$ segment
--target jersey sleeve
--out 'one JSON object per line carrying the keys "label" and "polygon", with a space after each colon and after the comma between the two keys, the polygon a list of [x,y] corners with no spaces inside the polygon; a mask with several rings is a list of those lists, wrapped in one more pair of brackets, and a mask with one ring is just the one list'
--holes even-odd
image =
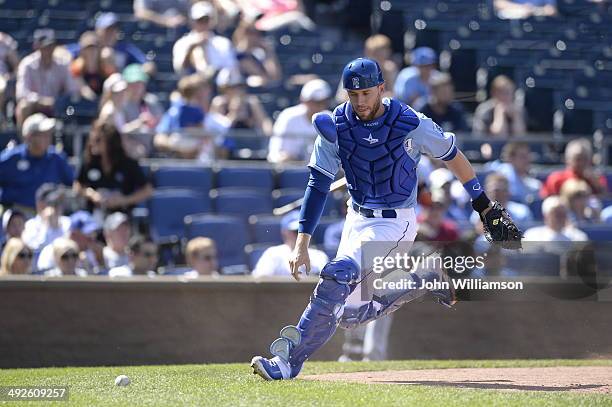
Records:
{"label": "jersey sleeve", "polygon": [[420,152],[433,158],[444,160],[450,160],[456,155],[457,151],[456,142],[454,133],[446,132],[437,124],[433,120],[421,113],[417,113],[420,120],[418,127],[409,133],[408,137],[412,138],[413,146]]}
{"label": "jersey sleeve", "polygon": [[338,149],[337,145],[326,140],[319,136],[318,135],[315,142],[313,151],[308,166],[317,170],[330,178],[334,179],[340,167],[340,158],[338,154]]}

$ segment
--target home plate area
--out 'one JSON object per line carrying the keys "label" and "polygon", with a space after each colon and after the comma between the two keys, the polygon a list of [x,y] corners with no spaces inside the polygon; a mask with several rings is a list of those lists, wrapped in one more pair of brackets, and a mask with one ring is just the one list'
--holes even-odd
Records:
{"label": "home plate area", "polygon": [[517,391],[555,391],[586,392],[612,394],[612,367],[595,366],[593,367],[548,367],[526,368],[459,368],[364,372],[342,373],[333,373],[305,376],[307,380],[358,382],[362,383],[439,386],[474,389],[483,389]]}

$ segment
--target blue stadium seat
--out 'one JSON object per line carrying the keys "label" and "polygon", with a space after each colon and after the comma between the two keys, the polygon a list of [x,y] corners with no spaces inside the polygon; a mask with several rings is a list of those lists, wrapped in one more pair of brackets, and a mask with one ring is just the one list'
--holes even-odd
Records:
{"label": "blue stadium seat", "polygon": [[242,265],[246,264],[244,248],[249,242],[249,234],[246,224],[243,219],[238,217],[207,214],[199,214],[185,217],[185,235],[187,239],[191,239],[200,236],[212,238],[216,243],[220,267]]}
{"label": "blue stadium seat", "polygon": [[304,167],[305,168],[286,168],[277,173],[278,181],[278,189],[291,188],[300,188],[304,190],[307,184],[309,177],[309,172],[308,168]]}
{"label": "blue stadium seat", "polygon": [[254,243],[271,243],[278,244],[282,243],[280,223],[282,218],[277,216],[269,215],[254,215],[248,218],[252,234]]}
{"label": "blue stadium seat", "polygon": [[534,221],[541,221],[543,220],[542,207],[542,203],[543,201],[539,199],[535,199],[535,200],[528,204],[530,210],[531,210],[533,217]]}
{"label": "blue stadium seat", "polygon": [[558,255],[549,253],[511,253],[505,256],[507,263],[507,267],[513,270],[523,276],[559,276],[560,270],[560,258]]}
{"label": "blue stadium seat", "polygon": [[218,170],[216,186],[219,188],[230,187],[266,188],[270,192],[273,188],[273,176],[271,168],[255,167],[244,167],[225,167]]}
{"label": "blue stadium seat", "polygon": [[582,223],[577,225],[577,228],[581,230],[586,233],[590,240],[595,241],[612,241],[612,225],[606,225]]}
{"label": "blue stadium seat", "polygon": [[272,195],[274,208],[280,207],[304,197],[304,189],[294,188],[286,188],[284,189],[278,189],[273,191]]}
{"label": "blue stadium seat", "polygon": [[168,167],[162,166],[153,170],[153,178],[154,186],[158,188],[168,187],[177,188],[185,188],[194,190],[202,193],[208,195],[212,188],[213,178],[212,168],[206,167]]}
{"label": "blue stadium seat", "polygon": [[181,239],[184,235],[184,218],[188,215],[210,211],[210,202],[207,195],[194,191],[186,189],[171,189],[160,189],[155,191],[148,204],[151,230],[153,239],[160,243],[166,241],[176,238]]}
{"label": "blue stadium seat", "polygon": [[322,217],[317,227],[314,232],[312,237],[313,243],[322,247],[323,245],[325,230],[332,224],[341,220],[339,218],[331,217]]}
{"label": "blue stadium seat", "polygon": [[249,215],[271,213],[273,208],[271,194],[264,189],[227,187],[229,188],[219,188],[211,191],[211,196],[214,208],[216,213],[221,214],[241,216],[246,219]]}
{"label": "blue stadium seat", "polygon": [[266,249],[268,249],[272,245],[263,243],[265,244],[252,244],[245,246],[245,253],[247,257],[248,261],[248,266],[250,271],[254,270],[257,263]]}

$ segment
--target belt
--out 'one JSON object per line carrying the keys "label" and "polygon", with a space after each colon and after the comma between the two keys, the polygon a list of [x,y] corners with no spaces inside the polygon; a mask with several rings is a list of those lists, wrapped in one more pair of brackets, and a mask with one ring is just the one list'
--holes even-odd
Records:
{"label": "belt", "polygon": [[391,209],[376,210],[362,207],[355,203],[353,203],[352,206],[353,210],[358,213],[367,218],[374,218],[378,217],[385,218],[397,218],[397,214],[395,210]]}

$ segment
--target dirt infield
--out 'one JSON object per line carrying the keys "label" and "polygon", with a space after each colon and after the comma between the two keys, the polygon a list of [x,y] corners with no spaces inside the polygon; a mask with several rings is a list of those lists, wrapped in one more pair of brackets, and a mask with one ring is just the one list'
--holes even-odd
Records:
{"label": "dirt infield", "polygon": [[552,367],[530,368],[458,368],[391,371],[341,373],[333,373],[307,376],[303,379],[312,380],[357,382],[376,384],[380,383],[412,385],[443,386],[462,388],[516,391],[554,391],[587,392],[612,394],[612,367]]}

